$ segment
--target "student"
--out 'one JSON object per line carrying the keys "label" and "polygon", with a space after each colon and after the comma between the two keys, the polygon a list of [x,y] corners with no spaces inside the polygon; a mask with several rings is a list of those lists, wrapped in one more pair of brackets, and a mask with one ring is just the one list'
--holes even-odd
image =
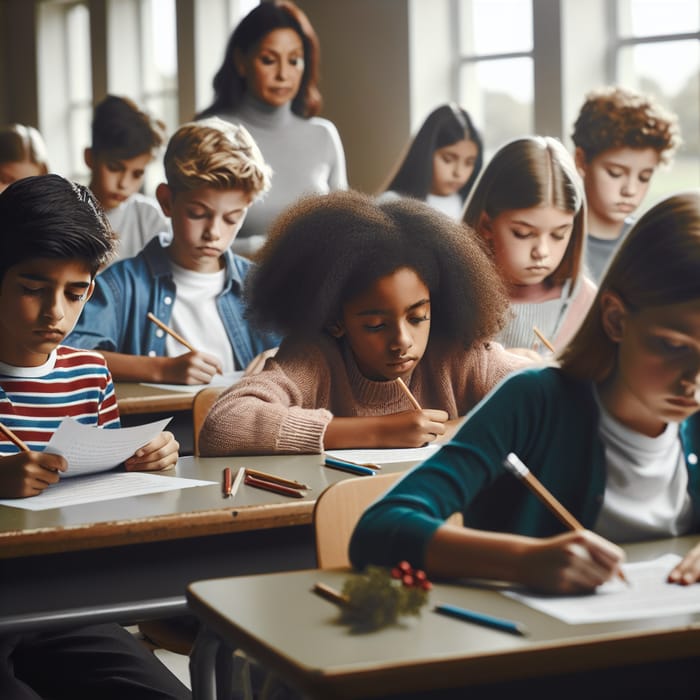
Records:
{"label": "student", "polygon": [[[378,204],[370,197],[354,192],[336,192],[302,199],[277,221],[247,289],[251,317],[285,336],[278,351],[259,374],[245,378],[222,394],[205,421],[200,436],[200,450],[207,455],[242,453],[318,453],[331,448],[370,447],[417,447],[445,435],[454,421],[464,414],[509,372],[526,362],[488,341],[499,328],[507,303],[497,274],[476,241],[465,241],[462,225],[419,201],[404,199]],[[414,408],[397,382],[402,377],[422,408]]]}
{"label": "student", "polygon": [[[614,257],[591,308],[577,334],[560,355],[558,366],[524,370],[506,379],[469,415],[449,444],[410,473],[362,517],[353,536],[350,551],[353,563],[360,568],[369,563],[393,564],[405,558],[434,576],[495,578],[558,593],[589,592],[612,576],[622,562],[623,552],[609,541],[626,542],[699,532],[700,475],[696,456],[700,443],[700,192],[690,192],[661,201],[640,219]],[[589,531],[562,532],[563,526],[524,486],[504,470],[502,459],[513,451]],[[700,546],[669,573],[669,580],[686,585],[700,578]],[[461,530],[442,523],[454,512],[463,512],[467,527]]]}
{"label": "student", "polygon": [[347,188],[345,157],[342,144],[336,128],[329,120],[318,117],[323,102],[317,85],[319,69],[319,41],[307,17],[294,3],[282,0],[261,3],[242,19],[230,37],[222,64],[213,81],[215,100],[196,117],[218,116],[245,126],[253,136],[274,174],[271,191],[253,206],[234,244],[237,253],[253,255],[263,243],[273,220],[290,204],[303,195]]}
{"label": "student", "polygon": [[483,160],[483,146],[481,137],[466,111],[457,105],[450,103],[439,107],[429,114],[412,140],[404,157],[379,199],[385,200],[397,195],[414,197],[426,202],[440,211],[456,219],[461,219],[464,202],[481,169]]}
{"label": "student", "polygon": [[605,87],[588,93],[574,125],[572,136],[575,147],[576,164],[583,178],[588,206],[588,234],[585,260],[588,274],[596,282],[601,279],[605,266],[619,243],[634,222],[632,216],[644,200],[659,162],[669,164],[680,141],[677,116],[666,110],[651,97],[620,87]]}
{"label": "student", "polygon": [[479,178],[466,203],[463,219],[485,241],[508,288],[511,304],[509,320],[497,338],[506,348],[534,349],[546,352],[547,348],[532,329],[537,328],[554,348],[560,349],[574,333],[591,303],[595,292],[595,285],[581,273],[586,219],[583,188],[571,157],[561,143],[552,138],[531,136],[514,140],[501,147],[494,155]]}
{"label": "student", "polygon": [[[0,498],[34,497],[59,479],[68,468],[63,457],[41,451],[64,416],[72,416],[86,424],[108,428],[120,426],[111,378],[101,355],[68,347],[62,343],[91,293],[97,268],[113,253],[114,237],[96,201],[85,187],[75,185],[55,174],[25,178],[9,186],[0,197],[0,420],[31,448],[23,453],[2,434],[0,440]],[[16,700],[86,698],[187,698],[191,695],[141,643],[115,623],[75,629],[0,637],[0,697]],[[170,433],[163,433],[125,462],[126,470],[159,470],[175,466],[178,446]]]}
{"label": "student", "polygon": [[38,130],[33,127],[20,124],[10,124],[0,128],[0,194],[10,183],[25,177],[44,174],[48,174],[48,159],[46,146]]}
{"label": "student", "polygon": [[[589,593],[618,572],[624,552],[614,543],[646,540],[700,532],[700,475],[697,457],[700,439],[700,190],[664,199],[640,218],[614,256],[581,328],[559,357],[559,366],[525,370],[504,380],[465,420],[452,440],[433,456],[410,472],[360,518],[348,548],[353,565],[360,569],[369,564],[392,565],[404,559],[433,577],[495,579],[554,593]],[[671,662],[620,667],[575,677],[563,676],[537,684],[538,697],[574,698],[659,697],[659,691],[680,691],[674,697],[697,698],[697,658]],[[504,457],[513,451],[587,530],[569,531],[530,491],[501,465]],[[688,585],[700,579],[700,545],[668,573],[669,582]],[[455,511],[463,514],[465,527],[458,528],[445,522]],[[517,691],[530,689],[530,682],[522,682]],[[495,696],[490,687],[488,697],[512,697],[512,693]]]}
{"label": "student", "polygon": [[[255,331],[245,317],[242,287],[251,262],[233,254],[230,247],[254,199],[269,188],[269,170],[247,130],[216,118],[182,125],[170,139],[164,160],[167,183],[158,185],[157,196],[165,215],[172,219],[172,237],[156,236],[136,257],[117,262],[97,277],[95,292],[69,341],[78,346],[98,349],[105,357],[116,380],[195,384],[207,384],[215,374],[243,370],[257,354],[278,344],[275,337]],[[189,351],[147,318],[149,311],[199,350]]]}
{"label": "student", "polygon": [[156,235],[167,230],[168,226],[155,200],[140,193],[146,169],[154,158],[164,139],[165,127],[163,123],[138,108],[135,103],[124,97],[109,95],[94,109],[92,125],[92,145],[85,149],[85,162],[91,171],[90,188],[101,204],[119,241],[116,258],[121,259],[134,256]]}

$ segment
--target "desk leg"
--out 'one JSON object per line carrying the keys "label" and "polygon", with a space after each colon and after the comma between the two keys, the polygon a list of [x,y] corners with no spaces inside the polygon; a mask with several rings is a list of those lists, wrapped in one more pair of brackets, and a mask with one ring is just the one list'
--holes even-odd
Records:
{"label": "desk leg", "polygon": [[218,636],[208,631],[205,626],[201,625],[190,656],[190,671],[193,700],[217,700],[216,682],[217,672],[216,666],[220,648],[224,646]]}

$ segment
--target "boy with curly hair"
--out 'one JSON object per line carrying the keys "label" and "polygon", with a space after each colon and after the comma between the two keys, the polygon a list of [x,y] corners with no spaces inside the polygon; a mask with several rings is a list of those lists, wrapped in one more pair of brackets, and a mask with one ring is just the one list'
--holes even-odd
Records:
{"label": "boy with curly hair", "polygon": [[[248,130],[215,117],[181,126],[171,137],[163,160],[167,182],[159,184],[156,194],[164,214],[172,220],[172,236],[158,235],[135,257],[117,262],[97,277],[94,294],[69,340],[74,346],[99,350],[105,357],[115,380],[187,384],[208,384],[215,374],[243,370],[258,354],[277,345],[276,337],[256,331],[246,320],[242,290],[251,262],[231,252],[231,245],[253,200],[269,188],[270,172]],[[188,349],[149,320],[149,311],[198,349]]]}
{"label": "boy with curly hair", "polygon": [[618,86],[607,86],[588,93],[574,125],[572,136],[575,147],[576,164],[583,178],[588,207],[588,235],[586,249],[586,266],[591,278],[598,281],[618,245],[633,223],[633,214],[641,204],[649,188],[652,177],[660,163],[670,164],[680,140],[677,116],[665,109],[652,97]]}

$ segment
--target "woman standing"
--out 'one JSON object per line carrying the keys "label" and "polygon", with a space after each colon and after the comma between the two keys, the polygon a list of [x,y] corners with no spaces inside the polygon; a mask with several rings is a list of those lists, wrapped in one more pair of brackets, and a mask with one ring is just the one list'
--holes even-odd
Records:
{"label": "woman standing", "polygon": [[279,213],[302,195],[347,188],[345,157],[338,131],[331,121],[318,117],[322,102],[318,88],[319,46],[318,39],[307,17],[295,4],[284,0],[262,3],[242,19],[229,39],[223,63],[213,80],[215,99],[197,118],[215,115],[243,125],[249,130],[273,170],[272,188],[265,198],[252,207],[234,245],[236,253],[253,254],[264,242],[270,224]]}

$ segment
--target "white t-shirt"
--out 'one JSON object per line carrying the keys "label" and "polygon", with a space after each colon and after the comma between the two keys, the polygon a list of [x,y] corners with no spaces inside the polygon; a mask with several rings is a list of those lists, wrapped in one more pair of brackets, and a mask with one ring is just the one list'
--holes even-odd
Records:
{"label": "white t-shirt", "polygon": [[598,399],[600,411],[599,433],[604,444],[607,469],[607,476],[604,502],[593,530],[612,541],[621,542],[680,535],[689,532],[692,516],[692,504],[687,490],[688,476],[677,423],[669,423],[659,437],[649,437],[627,428],[608,413]]}
{"label": "white t-shirt", "polygon": [[[223,289],[225,282],[225,270],[212,273],[201,273],[185,269],[171,262],[173,278],[177,291],[169,325],[196,348],[219,358],[224,373],[236,371],[232,347],[216,305],[216,299]],[[181,355],[189,351],[168,334],[166,341],[166,355],[172,357]]]}
{"label": "white t-shirt", "polygon": [[157,200],[143,195],[139,193],[135,193],[119,206],[106,212],[111,225],[118,237],[119,243],[115,260],[128,258],[136,256],[152,238],[162,232],[170,230],[169,221],[163,214]]}

